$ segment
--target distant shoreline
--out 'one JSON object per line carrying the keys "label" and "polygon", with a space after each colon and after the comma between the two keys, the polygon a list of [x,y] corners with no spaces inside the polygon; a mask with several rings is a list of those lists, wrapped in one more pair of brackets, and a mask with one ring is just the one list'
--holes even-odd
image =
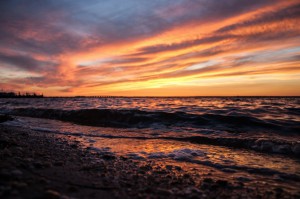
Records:
{"label": "distant shoreline", "polygon": [[22,96],[10,97],[6,97],[0,96],[0,98],[300,98],[300,96]]}
{"label": "distant shoreline", "polygon": [[42,94],[31,93],[27,92],[22,94],[19,92],[18,93],[14,92],[8,92],[0,91],[0,98],[42,98],[45,96]]}
{"label": "distant shoreline", "polygon": [[0,98],[46,98],[42,96],[20,96],[10,97],[6,97],[0,96]]}

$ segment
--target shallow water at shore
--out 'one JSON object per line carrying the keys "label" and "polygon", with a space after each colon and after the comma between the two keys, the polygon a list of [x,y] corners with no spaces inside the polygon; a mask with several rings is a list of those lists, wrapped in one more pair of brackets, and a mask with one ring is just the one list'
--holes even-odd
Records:
{"label": "shallow water at shore", "polygon": [[[188,140],[186,141],[178,140],[176,136],[179,132],[163,132],[153,135],[154,129],[133,129],[82,126],[71,123],[54,120],[23,117],[16,117],[15,120],[3,123],[8,126],[18,126],[35,130],[41,133],[45,133],[54,134],[80,143],[86,148],[92,152],[97,152],[119,156],[141,163],[151,161],[163,167],[170,165],[189,170],[198,175],[207,175],[208,177],[212,175],[214,179],[225,179],[229,181],[242,181],[247,184],[255,186],[263,186],[267,183],[273,186],[280,186],[292,192],[297,192],[300,180],[300,163],[298,158],[279,154],[273,154],[258,152],[254,150],[240,149],[235,147],[193,143]],[[188,133],[180,135],[182,138],[192,136]],[[173,135],[175,139],[171,139]],[[196,180],[198,176],[194,176]],[[166,140],[166,133],[168,135]]]}

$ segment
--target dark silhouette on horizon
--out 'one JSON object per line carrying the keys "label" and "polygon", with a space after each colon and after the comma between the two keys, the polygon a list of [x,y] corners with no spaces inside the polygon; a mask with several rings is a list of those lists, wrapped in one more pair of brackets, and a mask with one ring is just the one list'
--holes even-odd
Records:
{"label": "dark silhouette on horizon", "polygon": [[0,91],[0,98],[40,98],[44,97],[43,94],[30,93],[26,92],[27,93],[21,94],[19,91],[18,93],[12,92],[8,92]]}

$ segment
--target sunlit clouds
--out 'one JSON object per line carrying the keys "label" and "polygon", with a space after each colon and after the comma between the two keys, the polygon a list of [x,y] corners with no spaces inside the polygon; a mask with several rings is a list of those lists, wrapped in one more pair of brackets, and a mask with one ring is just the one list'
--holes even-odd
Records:
{"label": "sunlit clouds", "polygon": [[300,2],[296,0],[283,1],[267,0],[242,1],[238,0],[200,0],[196,1],[173,0],[141,1],[133,0],[125,1],[121,0],[103,1],[99,0],[77,1],[66,0],[62,1],[47,0],[45,1],[11,0],[1,2],[0,9],[1,28],[0,33],[0,88],[8,90],[44,92],[47,96],[60,95],[66,96],[83,95],[127,95],[131,96],[202,95],[300,95]]}

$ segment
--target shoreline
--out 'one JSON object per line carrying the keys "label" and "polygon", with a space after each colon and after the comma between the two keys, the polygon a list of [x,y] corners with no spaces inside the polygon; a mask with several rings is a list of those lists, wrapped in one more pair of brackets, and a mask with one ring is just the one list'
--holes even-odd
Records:
{"label": "shoreline", "polygon": [[0,158],[1,162],[0,167],[0,197],[7,198],[147,198],[235,198],[239,197],[246,198],[295,198],[299,197],[299,193],[295,195],[281,188],[270,188],[267,184],[263,187],[252,187],[241,181],[237,182],[232,182],[227,179],[220,179],[216,176],[212,175],[208,177],[200,174],[196,180],[190,172],[178,166],[170,165],[159,166],[152,160],[142,161],[132,160],[129,158],[110,153],[89,150],[83,147],[78,141],[70,139],[68,136],[61,136],[18,127],[13,127],[0,124]]}

